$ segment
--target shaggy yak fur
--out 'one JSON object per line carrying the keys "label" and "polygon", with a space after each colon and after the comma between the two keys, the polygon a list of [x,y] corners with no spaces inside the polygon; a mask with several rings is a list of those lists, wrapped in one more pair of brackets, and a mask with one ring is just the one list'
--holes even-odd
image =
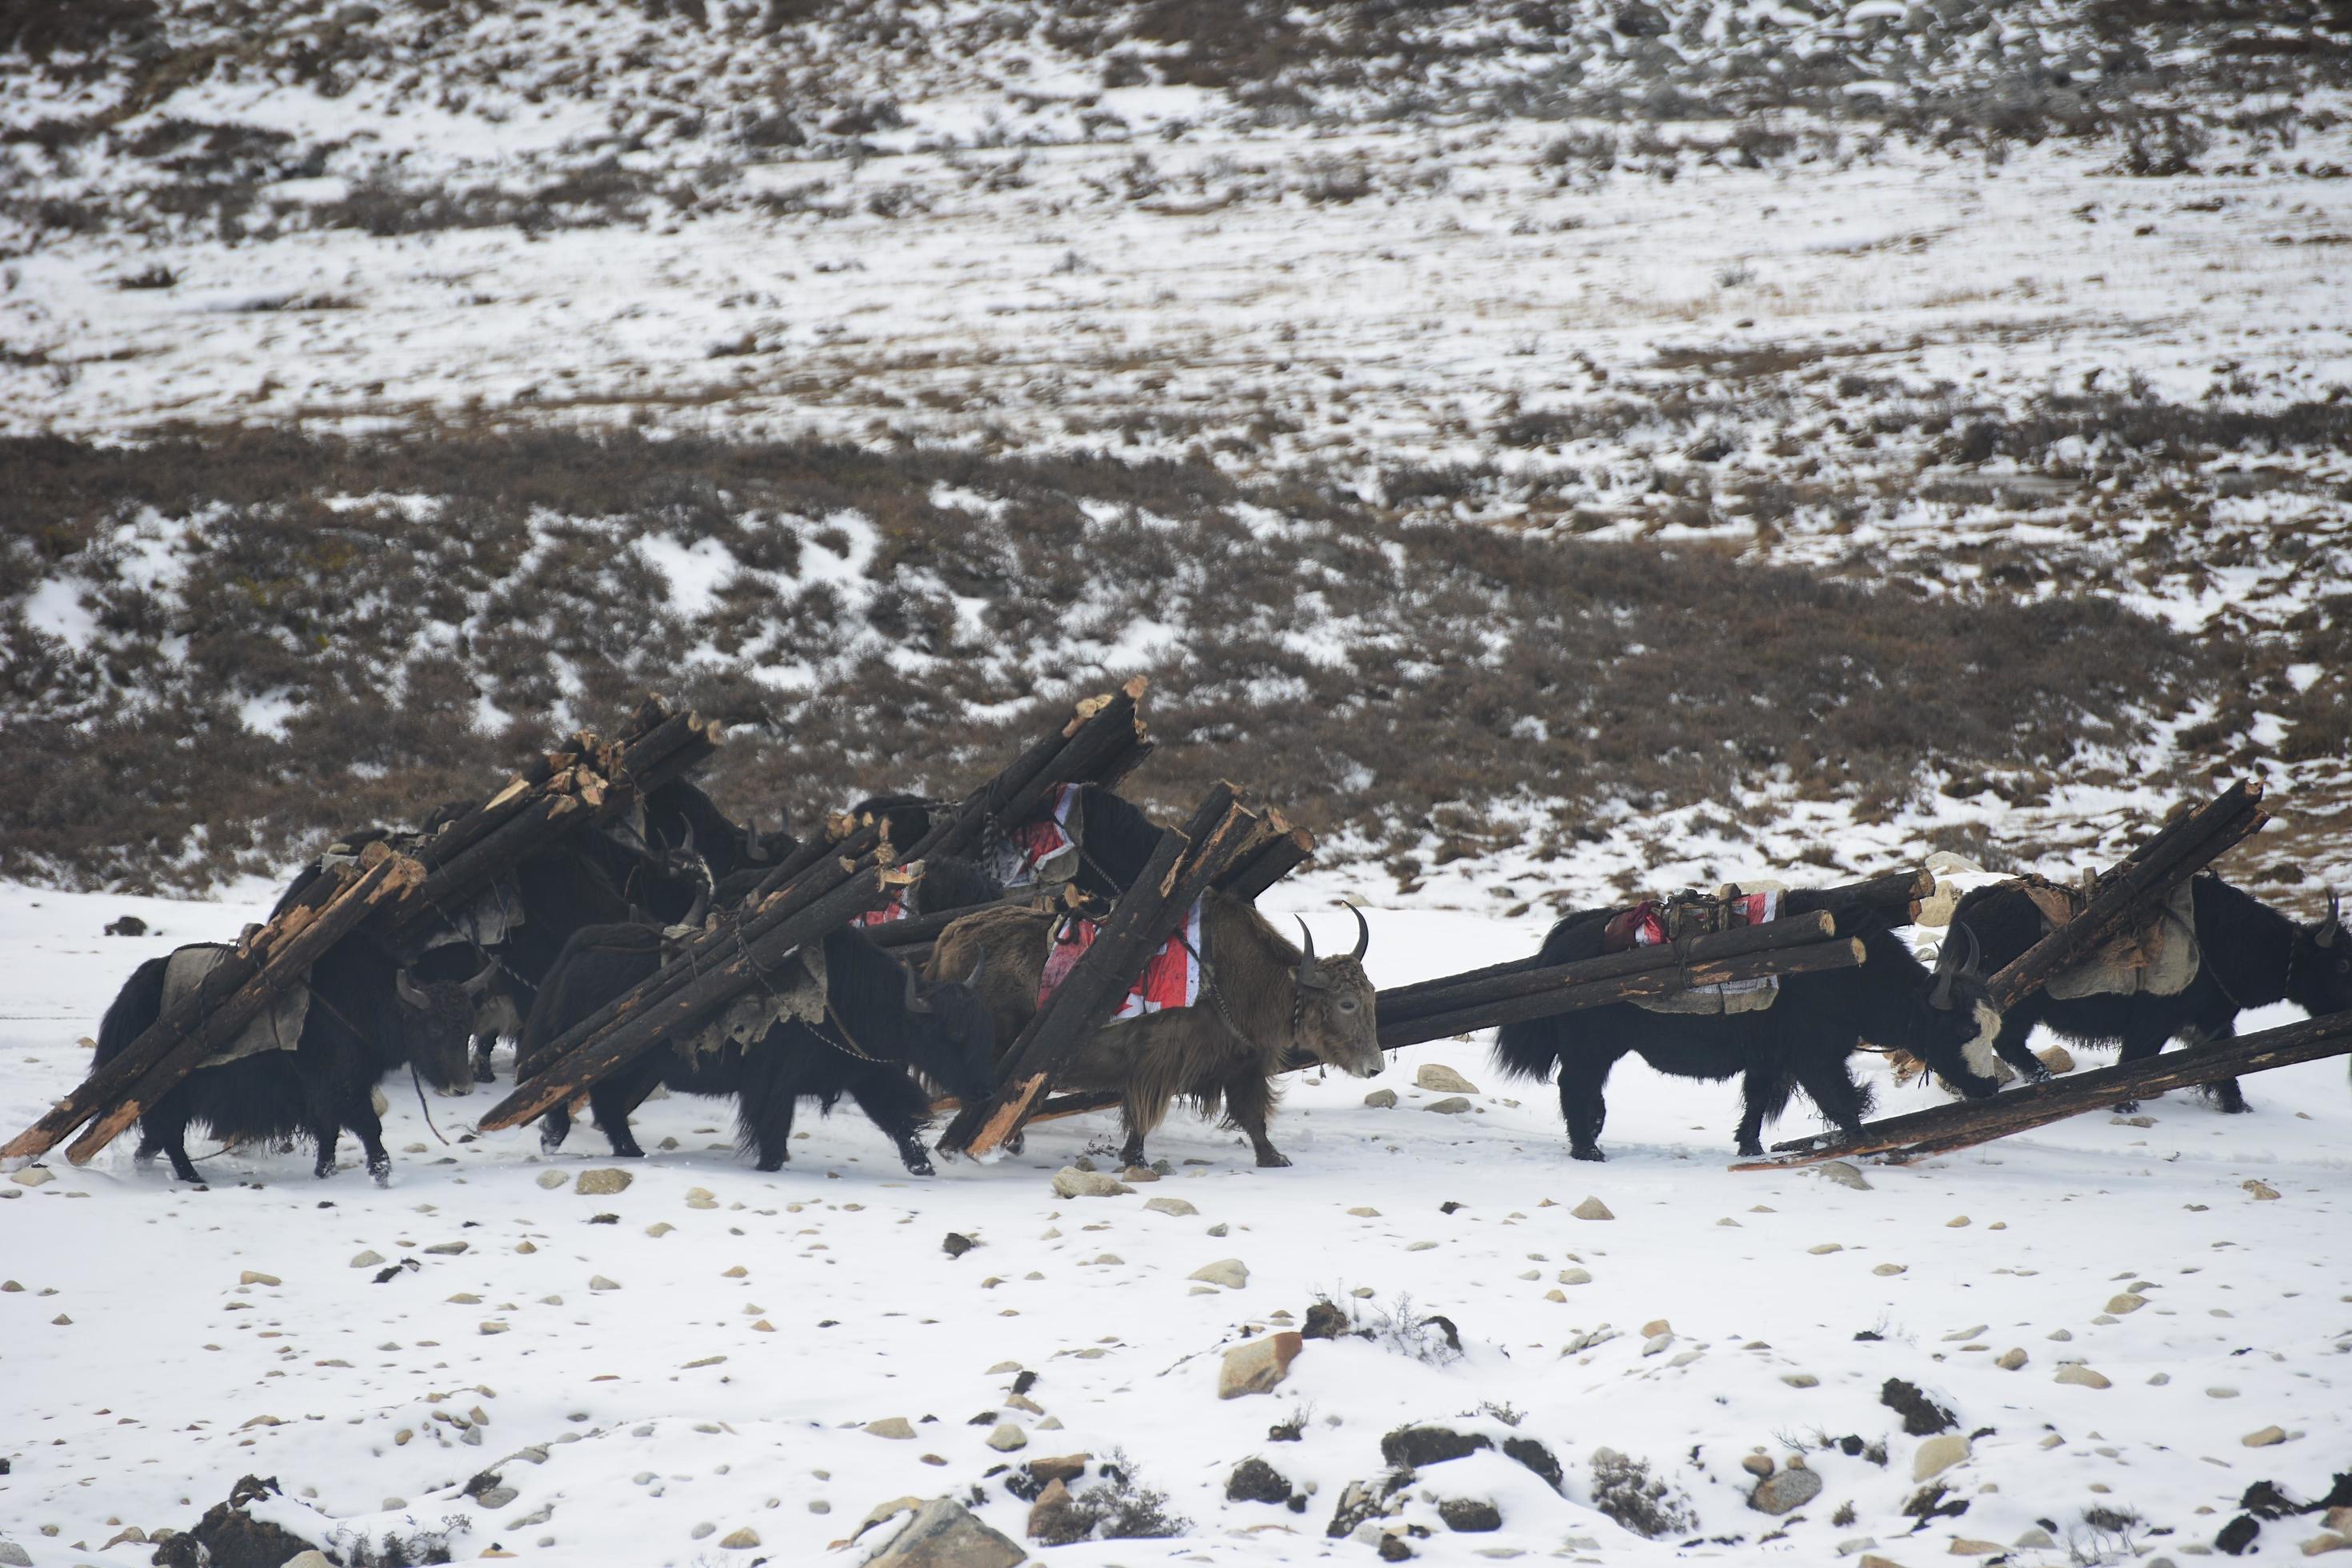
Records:
{"label": "shaggy yak fur", "polygon": [[[1321,958],[1293,946],[1247,902],[1212,892],[1203,911],[1205,969],[1201,1005],[1107,1025],[1079,1056],[1054,1073],[1057,1089],[1121,1092],[1127,1163],[1142,1163],[1145,1139],[1178,1096],[1192,1099],[1205,1116],[1223,1109],[1227,1123],[1247,1135],[1262,1167],[1290,1164],[1268,1140],[1267,1121],[1277,1098],[1273,1079],[1295,1046],[1355,1077],[1381,1072],[1385,1059],[1378,1044],[1374,992],[1360,963],[1366,941],[1352,954]],[[993,1019],[1000,1047],[1011,1045],[1034,1014],[1055,915],[1050,911],[1000,906],[965,916],[943,931],[929,963],[932,976],[982,971],[978,989]]]}
{"label": "shaggy yak fur", "polygon": [[[845,1093],[895,1144],[908,1172],[928,1176],[933,1169],[921,1141],[930,1100],[916,1074],[950,1093],[975,1101],[993,1092],[993,1039],[987,1013],[966,984],[921,982],[884,951],[854,931],[842,929],[824,938],[828,1017],[817,1026],[785,1020],[749,1046],[730,1042],[719,1051],[652,1050],[592,1087],[588,1098],[598,1125],[619,1157],[643,1157],[627,1119],[654,1088],[737,1100],[739,1142],[768,1172],[785,1163],[797,1102],[814,1098],[827,1113]],[[526,1022],[518,1076],[527,1078],[542,1068],[546,1047],[574,1024],[653,973],[660,963],[660,931],[650,926],[621,923],[577,932]],[[571,1128],[569,1107],[558,1106],[542,1119],[542,1146],[552,1152]]]}
{"label": "shaggy yak fur", "polygon": [[[1605,1083],[1616,1060],[1636,1051],[1659,1073],[1707,1080],[1743,1079],[1744,1111],[1736,1135],[1740,1154],[1759,1157],[1761,1129],[1783,1111],[1793,1089],[1801,1088],[1825,1117],[1850,1133],[1866,1118],[1872,1097],[1851,1075],[1847,1057],[1864,1044],[1910,1050],[1972,1098],[1995,1092],[1990,1037],[2000,1022],[1972,966],[1962,969],[1959,945],[1947,942],[1948,957],[1932,974],[1875,911],[1856,905],[1838,911],[1838,932],[1863,940],[1867,956],[1860,968],[1782,977],[1774,1005],[1759,1011],[1717,1016],[1654,1013],[1625,1002],[1504,1025],[1494,1051],[1503,1071],[1538,1080],[1557,1073],[1559,1099],[1573,1158],[1604,1160],[1598,1140],[1606,1118]],[[1568,963],[1601,955],[1603,929],[1615,910],[1573,912],[1552,928],[1540,951],[1543,964]],[[1936,1005],[1939,984],[1948,978],[1948,1006]]]}
{"label": "shaggy yak fur", "polygon": [[[2241,1010],[2287,1000],[2315,1016],[2352,1009],[2352,943],[2337,920],[2336,900],[2331,897],[2329,916],[2315,924],[2300,924],[2216,876],[2206,873],[2192,880],[2193,916],[2200,950],[2200,966],[2188,985],[2175,995],[2116,994],[2059,999],[2039,991],[2008,1008],[1994,1044],[1999,1055],[2036,1080],[2051,1076],[2025,1043],[2033,1026],[2042,1025],[2071,1043],[2120,1046],[2122,1063],[2151,1058],[2176,1037],[2192,1044],[2232,1039]],[[1988,963],[1997,968],[2015,959],[2044,933],[2041,914],[2022,890],[1998,883],[1968,892],[1954,912],[1979,934]],[[2226,1113],[2248,1110],[2235,1078],[2205,1086],[2204,1092]]]}
{"label": "shaggy yak fur", "polygon": [[[376,1083],[389,1072],[408,1066],[437,1089],[458,1090],[467,1080],[467,1047],[480,980],[418,980],[362,941],[347,941],[320,956],[309,974],[312,998],[296,1049],[265,1051],[191,1073],[142,1110],[137,1160],[144,1163],[162,1151],[178,1181],[198,1183],[184,1143],[188,1127],[197,1124],[226,1143],[279,1142],[308,1136],[316,1148],[315,1173],[322,1179],[334,1173],[339,1131],[348,1129],[362,1141],[369,1171],[379,1185],[387,1184],[391,1163],[372,1096]],[[167,958],[142,963],[110,1007],[100,1027],[95,1067],[119,1057],[160,1015]]]}
{"label": "shaggy yak fur", "polygon": [[790,855],[798,842],[784,827],[763,831],[750,824],[736,824],[697,785],[680,779],[656,787],[646,795],[646,847],[656,856],[664,850],[697,852],[707,862],[715,879],[721,881],[745,868],[769,869]]}

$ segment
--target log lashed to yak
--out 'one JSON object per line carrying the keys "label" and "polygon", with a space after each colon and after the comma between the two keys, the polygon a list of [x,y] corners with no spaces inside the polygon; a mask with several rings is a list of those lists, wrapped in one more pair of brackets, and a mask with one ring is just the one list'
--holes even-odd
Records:
{"label": "log lashed to yak", "polygon": [[[2076,1045],[2121,1045],[2119,1060],[2127,1064],[2156,1055],[2172,1038],[2193,1044],[2234,1038],[2239,1014],[2249,1008],[2289,1001],[2315,1017],[2352,1008],[2352,938],[2341,925],[2339,900],[2331,893],[2326,918],[2303,925],[2215,875],[2204,874],[2189,882],[2197,963],[2185,985],[2168,995],[2151,990],[2060,996],[2043,988],[2009,1006],[1993,1045],[1999,1056],[2037,1080],[2051,1075],[2026,1045],[2037,1024]],[[1989,963],[1998,969],[2044,935],[2043,914],[2020,884],[2001,882],[1970,890],[1957,905],[1953,918],[1980,933]],[[2208,1085],[2204,1090],[2225,1113],[2249,1109],[2235,1078]]]}
{"label": "log lashed to yak", "polygon": [[[488,977],[487,969],[464,979],[420,979],[360,939],[341,942],[320,958],[308,976],[309,1004],[291,1049],[269,1048],[197,1068],[142,1110],[137,1160],[143,1163],[163,1152],[178,1181],[199,1183],[184,1142],[190,1126],[200,1127],[225,1142],[259,1144],[307,1137],[315,1146],[315,1175],[333,1175],[340,1131],[347,1129],[361,1140],[368,1169],[379,1185],[388,1184],[391,1163],[372,1093],[384,1075],[405,1067],[437,1089],[456,1092],[471,1081],[467,1052],[478,1000]],[[100,1024],[94,1066],[102,1067],[119,1056],[162,1014],[168,957],[140,964]]]}
{"label": "log lashed to yak", "polygon": [[[1920,963],[1881,913],[1863,904],[1837,910],[1838,933],[1861,939],[1866,957],[1860,968],[1781,976],[1773,1004],[1760,1010],[1717,1016],[1653,1012],[1624,1002],[1504,1025],[1498,1031],[1494,1056],[1506,1073],[1538,1080],[1557,1075],[1559,1099],[1573,1158],[1602,1161],[1599,1140],[1606,1117],[1605,1084],[1615,1062],[1635,1052],[1660,1073],[1705,1080],[1742,1079],[1744,1104],[1736,1139],[1741,1155],[1761,1156],[1761,1129],[1783,1111],[1794,1089],[1801,1089],[1828,1120],[1849,1132],[1861,1128],[1873,1096],[1852,1077],[1847,1058],[1864,1045],[1910,1051],[1972,1098],[1995,1092],[1991,1040],[2000,1023],[1981,981],[1973,937],[1957,922],[1933,972]],[[1542,945],[1540,962],[1551,965],[1601,956],[1604,929],[1618,910],[1573,912],[1556,924]]]}
{"label": "log lashed to yak", "polygon": [[[1267,1123],[1277,1098],[1274,1081],[1295,1046],[1353,1077],[1373,1077],[1386,1063],[1377,1039],[1374,992],[1362,965],[1370,932],[1358,911],[1359,942],[1349,955],[1318,957],[1307,932],[1304,950],[1294,946],[1246,901],[1211,891],[1202,910],[1202,974],[1199,1005],[1159,1011],[1102,1026],[1078,1057],[1053,1070],[1055,1089],[1121,1093],[1126,1163],[1142,1163],[1145,1139],[1181,1096],[1248,1136],[1260,1166],[1290,1165],[1269,1140]],[[1056,916],[1051,911],[999,906],[968,915],[944,931],[929,960],[933,976],[982,970],[979,991],[992,1015],[1000,1045],[1010,1044],[1037,1010],[1040,983]]]}
{"label": "log lashed to yak", "polygon": [[[656,1047],[597,1082],[588,1094],[592,1109],[616,1157],[642,1158],[628,1117],[654,1089],[736,1100],[739,1144],[767,1173],[784,1164],[798,1102],[814,1099],[827,1114],[845,1094],[891,1140],[910,1174],[934,1173],[922,1137],[931,1101],[917,1074],[946,1092],[982,1100],[993,1090],[993,1037],[987,1012],[966,984],[924,982],[868,940],[846,928],[824,937],[822,1016],[812,1022],[784,1016],[755,1037],[698,1049],[691,1046]],[[653,926],[626,923],[577,932],[526,1022],[519,1078],[541,1070],[547,1044],[659,968],[664,932]],[[559,1104],[542,1120],[541,1146],[551,1152],[571,1130],[569,1109]]]}

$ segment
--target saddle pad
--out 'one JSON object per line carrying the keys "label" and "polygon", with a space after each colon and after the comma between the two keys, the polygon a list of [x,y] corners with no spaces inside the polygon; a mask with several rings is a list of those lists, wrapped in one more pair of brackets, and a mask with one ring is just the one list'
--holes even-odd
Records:
{"label": "saddle pad", "polygon": [[[307,984],[297,983],[279,991],[268,1007],[253,1017],[226,1047],[215,1049],[198,1061],[199,1068],[216,1066],[269,1050],[296,1050],[304,1027],[311,994]],[[196,988],[231,949],[224,945],[200,944],[179,948],[169,956],[165,972],[162,1007],[166,1011]]]}
{"label": "saddle pad", "polygon": [[[1632,947],[1663,945],[1683,938],[1765,923],[1779,918],[1781,892],[1772,889],[1717,898],[1647,900],[1614,917],[1604,931],[1603,952],[1624,951]],[[1780,977],[1769,976],[1690,988],[1666,995],[1633,999],[1643,1010],[1677,1015],[1716,1016],[1762,1010],[1776,1001]]]}
{"label": "saddle pad", "polygon": [[1073,821],[1072,812],[1079,797],[1080,785],[1064,784],[1055,790],[1051,811],[1038,819],[1007,829],[992,866],[997,880],[1008,890],[1042,882],[1066,881],[1074,870],[1083,833],[1083,823]]}
{"label": "saddle pad", "polygon": [[[1202,901],[1196,900],[1180,929],[1152,956],[1112,1017],[1115,1022],[1171,1008],[1197,1005],[1202,978]],[[1040,981],[1038,1005],[1043,1008],[1097,936],[1099,928],[1096,922],[1075,915],[1065,918],[1053,928]]]}

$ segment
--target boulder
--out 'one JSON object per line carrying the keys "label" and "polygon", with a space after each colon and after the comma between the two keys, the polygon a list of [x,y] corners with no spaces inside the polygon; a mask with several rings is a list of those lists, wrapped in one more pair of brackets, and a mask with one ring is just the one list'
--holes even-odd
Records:
{"label": "boulder", "polygon": [[1925,1481],[1969,1458],[1972,1451],[1969,1438],[1956,1433],[1948,1433],[1927,1439],[1920,1445],[1914,1457],[1913,1470],[1915,1481]]}
{"label": "boulder", "polygon": [[632,1173],[616,1168],[606,1167],[583,1170],[574,1180],[573,1190],[580,1195],[613,1195],[625,1191],[634,1180]]}
{"label": "boulder", "polygon": [[1180,1217],[1196,1215],[1199,1212],[1195,1205],[1184,1199],[1170,1196],[1157,1196],[1147,1201],[1144,1206],[1146,1210]]}
{"label": "boulder", "polygon": [[1748,1505],[1754,1510],[1772,1516],[1783,1515],[1810,1501],[1822,1490],[1823,1483],[1819,1474],[1811,1469],[1792,1468],[1780,1470],[1760,1480],[1749,1495]]}
{"label": "boulder", "polygon": [[1571,1210],[1572,1216],[1582,1220],[1596,1221],[1614,1220],[1613,1213],[1596,1196],[1589,1196]]}
{"label": "boulder", "polygon": [[1417,1088],[1444,1094],[1477,1094],[1477,1087],[1451,1068],[1436,1063],[1424,1063],[1418,1068],[1413,1080]]}
{"label": "boulder", "polygon": [[1219,1260],[1203,1266],[1188,1276],[1188,1279],[1225,1287],[1231,1290],[1245,1288],[1250,1273],[1245,1264],[1235,1258]]}
{"label": "boulder", "polygon": [[916,1435],[912,1426],[904,1416],[892,1416],[866,1424],[862,1430],[870,1435],[891,1440],[911,1440]]}
{"label": "boulder", "polygon": [[1218,1396],[1221,1400],[1269,1392],[1283,1381],[1289,1366],[1303,1347],[1303,1337],[1296,1331],[1286,1331],[1231,1348],[1224,1354],[1219,1375]]}
{"label": "boulder", "polygon": [[1027,1550],[977,1519],[961,1504],[948,1497],[922,1503],[908,1524],[866,1564],[866,1568],[1013,1568],[1028,1560]]}
{"label": "boulder", "polygon": [[1825,1163],[1818,1167],[1819,1173],[1823,1180],[1858,1191],[1869,1191],[1874,1190],[1859,1170],[1848,1162],[1833,1160]]}
{"label": "boulder", "polygon": [[1271,1504],[1286,1504],[1294,1492],[1289,1481],[1262,1458],[1253,1457],[1243,1460],[1229,1473],[1224,1495],[1230,1501],[1249,1501]]}
{"label": "boulder", "polygon": [[1481,1499],[1441,1499],[1436,1507],[1443,1521],[1452,1531],[1467,1533],[1494,1531],[1502,1529],[1502,1514],[1492,1501]]}
{"label": "boulder", "polygon": [[2088,1387],[2095,1389],[2105,1389],[2111,1386],[2111,1380],[2082,1363],[2071,1363],[2060,1368],[2053,1380],[2057,1383]]}
{"label": "boulder", "polygon": [[1455,1115],[1466,1113],[1473,1110],[1472,1102],[1468,1099],[1459,1096],[1451,1096],[1433,1102],[1423,1108],[1427,1111],[1440,1114]]}
{"label": "boulder", "polygon": [[1366,1107],[1377,1109],[1394,1109],[1400,1100],[1395,1089],[1383,1088],[1367,1093],[1362,1100]]}

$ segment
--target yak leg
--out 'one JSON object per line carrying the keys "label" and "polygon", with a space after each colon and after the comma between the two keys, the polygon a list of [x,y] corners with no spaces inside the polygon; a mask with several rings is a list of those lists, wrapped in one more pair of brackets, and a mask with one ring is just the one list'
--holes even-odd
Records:
{"label": "yak leg", "polygon": [[[2200,1089],[2221,1112],[2228,1114],[2247,1113],[2251,1108],[2245,1100],[2237,1078],[2216,1079]],[[2235,1038],[2234,1020],[2213,1026],[2193,1026],[2183,1031],[2184,1043],[2192,1046],[2226,1041]]]}
{"label": "yak leg", "polygon": [[378,1187],[388,1187],[392,1163],[383,1140],[381,1121],[369,1097],[363,1093],[354,1098],[340,1118],[362,1142],[366,1158],[366,1167]]}
{"label": "yak leg", "polygon": [[571,1109],[569,1101],[561,1101],[544,1113],[541,1119],[540,1138],[542,1152],[554,1153],[568,1137],[572,1123]]}
{"label": "yak leg", "polygon": [[142,1118],[141,1142],[135,1160],[151,1160],[159,1150],[168,1157],[174,1179],[193,1184],[204,1184],[193,1167],[185,1147],[185,1131],[189,1118],[184,1109]]}
{"label": "yak leg", "polygon": [[2053,1076],[2049,1068],[2026,1046],[2035,1024],[2021,1006],[2006,1014],[1992,1045],[1996,1055],[2020,1071],[2029,1082],[2047,1082]]}
{"label": "yak leg", "polygon": [[481,1085],[497,1082],[494,1068],[494,1054],[498,1039],[497,1035],[484,1035],[477,1037],[475,1047],[475,1080]]}
{"label": "yak leg", "polygon": [[848,1084],[848,1092],[863,1112],[896,1144],[905,1168],[912,1174],[927,1176],[936,1173],[921,1137],[929,1112],[929,1098],[905,1070],[894,1068],[877,1068],[859,1072]]}
{"label": "yak leg", "polygon": [[336,1173],[336,1156],[341,1121],[334,1087],[324,1072],[306,1071],[304,1077],[305,1121],[315,1144],[314,1174],[318,1179],[327,1179]]}
{"label": "yak leg", "polygon": [[[2161,1022],[2152,1022],[2136,1011],[2125,1031],[2118,1057],[2118,1065],[2147,1059],[2158,1054],[2170,1037],[2170,1032]],[[2137,1100],[2119,1102],[2113,1107],[2114,1113],[2127,1116],[2137,1112],[2141,1107]],[[2242,1095],[2237,1095],[2238,1109],[2243,1110]]]}
{"label": "yak leg", "polygon": [[[1797,1083],[1824,1116],[1846,1134],[1857,1132],[1867,1116],[1871,1095],[1853,1079],[1845,1055],[1826,1056],[1800,1049],[1790,1063]],[[1785,1084],[1780,1091],[1780,1104],[1785,1105],[1788,1092]]]}
{"label": "yak leg", "polygon": [[621,1071],[598,1081],[588,1093],[596,1126],[606,1134],[615,1158],[643,1158],[645,1153],[634,1139],[629,1118],[660,1083],[665,1065],[660,1052],[650,1052]]}
{"label": "yak leg", "polygon": [[1596,1053],[1570,1052],[1561,1058],[1557,1086],[1572,1158],[1601,1163],[1606,1158],[1598,1142],[1606,1118],[1605,1084],[1614,1059]]}
{"label": "yak leg", "polygon": [[1752,1061],[1745,1070],[1742,1086],[1743,1113],[1737,1131],[1737,1152],[1741,1157],[1760,1158],[1763,1153],[1760,1139],[1763,1127],[1783,1113],[1794,1087],[1788,1074]]}
{"label": "yak leg", "polygon": [[1250,1139],[1260,1168],[1289,1167],[1293,1163],[1275,1148],[1268,1136],[1267,1122],[1276,1100],[1273,1085],[1262,1073],[1253,1068],[1226,1080],[1223,1087],[1227,1119]]}

